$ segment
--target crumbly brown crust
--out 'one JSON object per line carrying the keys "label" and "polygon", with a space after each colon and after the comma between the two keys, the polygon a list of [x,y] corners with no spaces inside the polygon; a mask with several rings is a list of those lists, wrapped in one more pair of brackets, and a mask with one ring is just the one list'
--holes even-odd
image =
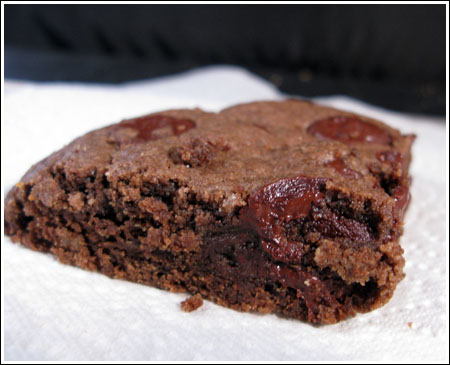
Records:
{"label": "crumbly brown crust", "polygon": [[408,166],[413,135],[404,136],[382,123],[365,117],[299,100],[287,100],[283,102],[258,102],[234,106],[217,113],[209,113],[199,110],[173,110],[133,119],[88,133],[32,167],[5,198],[5,231],[13,240],[36,250],[53,253],[60,261],[111,276],[175,291],[186,291],[235,309],[246,311],[273,312],[315,323],[334,323],[360,312],[370,311],[386,303],[403,275],[403,251],[398,242],[402,232],[402,219],[409,200]]}

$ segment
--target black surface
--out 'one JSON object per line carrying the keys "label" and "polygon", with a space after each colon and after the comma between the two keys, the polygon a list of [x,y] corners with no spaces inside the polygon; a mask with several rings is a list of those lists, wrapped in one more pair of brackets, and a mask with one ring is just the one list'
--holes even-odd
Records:
{"label": "black surface", "polygon": [[284,92],[307,96],[347,94],[372,103],[399,110],[444,115],[445,108],[445,5],[22,5],[8,4],[4,6],[5,77],[44,81],[57,80],[114,83],[175,73],[203,65],[218,64],[240,65],[270,80]]}

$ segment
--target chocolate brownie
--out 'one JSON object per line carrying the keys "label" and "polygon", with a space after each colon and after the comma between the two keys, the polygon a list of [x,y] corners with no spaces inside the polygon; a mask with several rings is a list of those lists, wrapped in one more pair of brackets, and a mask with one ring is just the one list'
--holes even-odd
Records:
{"label": "chocolate brownie", "polygon": [[245,311],[271,312],[314,323],[334,323],[360,312],[367,312],[383,305],[390,299],[403,274],[404,259],[399,241],[404,213],[408,204],[410,179],[408,173],[413,135],[404,135],[382,123],[365,117],[299,100],[292,99],[280,102],[257,102],[230,107],[218,113],[211,113],[200,110],[172,110],[127,120],[86,134],[32,167],[7,195],[5,202],[5,231],[13,240],[33,249],[54,254],[61,262],[100,272],[107,275],[174,291],[185,291],[234,309]]}

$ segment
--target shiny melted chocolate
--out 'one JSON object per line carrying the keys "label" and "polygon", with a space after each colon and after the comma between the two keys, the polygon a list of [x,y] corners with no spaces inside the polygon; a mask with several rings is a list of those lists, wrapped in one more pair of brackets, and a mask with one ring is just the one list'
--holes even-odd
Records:
{"label": "shiny melted chocolate", "polygon": [[[316,276],[300,266],[295,266],[274,262],[261,253],[260,246],[260,238],[251,227],[243,225],[232,230],[208,235],[204,238],[207,243],[202,262],[210,262],[216,276],[221,277],[233,278],[234,282],[238,283],[239,290],[249,293],[253,288],[254,282],[265,283],[280,283],[283,287],[294,289],[297,297],[303,299],[307,308],[309,322],[317,322],[318,305],[327,303],[333,306],[336,302],[336,297],[342,295],[331,280],[321,280]],[[208,270],[212,269],[208,265]]]}
{"label": "shiny melted chocolate", "polygon": [[[165,137],[176,136],[186,132],[191,129],[196,127],[195,122],[189,119],[183,119],[162,115],[150,115],[142,117],[126,120],[118,124],[118,128],[129,128],[139,131],[135,139],[139,142],[143,142],[160,139]],[[165,133],[161,133],[162,129],[166,129]]]}
{"label": "shiny melted chocolate", "polygon": [[395,204],[394,213],[398,220],[401,220],[403,217],[407,207],[408,207],[410,200],[410,196],[409,189],[407,186],[403,185],[399,185],[398,187],[394,189],[392,196],[394,197]]}
{"label": "shiny melted chocolate", "polygon": [[267,283],[278,283],[283,287],[295,290],[297,298],[302,298],[307,308],[309,321],[316,323],[320,305],[338,306],[337,301],[342,299],[352,288],[341,279],[328,276],[320,277],[320,272],[309,264],[304,263],[309,261],[304,255],[301,244],[289,241],[285,230],[289,222],[307,224],[311,230],[330,237],[342,237],[364,242],[374,239],[366,224],[339,215],[326,208],[327,200],[325,189],[327,179],[298,176],[293,178],[283,179],[261,187],[249,197],[247,207],[242,210],[239,216],[239,224],[231,229],[207,234],[205,239],[207,243],[202,262],[210,262],[216,274],[220,277],[233,277],[243,291],[252,290],[252,282]]}
{"label": "shiny melted chocolate", "polygon": [[292,220],[296,220],[307,216],[310,212],[312,203],[325,199],[321,190],[325,185],[326,179],[322,178],[313,178],[300,176],[293,178],[280,180],[262,187],[249,198],[248,204],[248,208],[241,217],[241,221],[249,225],[259,234],[262,239],[262,248],[276,261],[287,262],[299,264],[301,259],[301,255],[297,243],[287,241],[282,226]]}
{"label": "shiny melted chocolate", "polygon": [[[313,178],[300,176],[293,178],[280,180],[262,187],[249,198],[248,207],[241,216],[241,222],[246,229],[255,232],[260,239],[262,249],[270,258],[269,265],[261,254],[256,261],[263,260],[265,266],[258,262],[257,267],[265,267],[266,274],[273,280],[279,282],[284,286],[297,290],[297,297],[303,298],[308,309],[308,316],[310,321],[314,321],[314,317],[317,310],[318,300],[324,300],[330,303],[336,300],[331,293],[331,289],[328,284],[301,267],[302,253],[297,243],[288,241],[282,227],[290,221],[305,218],[310,212],[313,203],[317,203],[325,198],[322,192],[326,182],[325,178]],[[238,260],[246,266],[254,266],[255,258],[250,259],[242,257]]]}
{"label": "shiny melted chocolate", "polygon": [[356,117],[340,116],[335,116],[317,121],[312,124],[308,127],[307,132],[320,139],[333,139],[348,144],[365,142],[386,145],[392,145],[392,138],[389,133],[376,125],[362,120]]}

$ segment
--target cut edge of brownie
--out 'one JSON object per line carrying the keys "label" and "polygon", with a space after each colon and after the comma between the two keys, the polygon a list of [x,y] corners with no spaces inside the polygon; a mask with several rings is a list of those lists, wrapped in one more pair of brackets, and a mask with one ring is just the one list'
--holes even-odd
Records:
{"label": "cut edge of brownie", "polygon": [[[62,262],[111,276],[174,291],[186,291],[234,309],[246,311],[272,312],[314,323],[335,323],[359,312],[367,312],[385,304],[392,296],[397,284],[403,277],[403,250],[398,243],[409,184],[407,173],[410,157],[410,138],[400,175],[380,169],[372,171],[388,195],[394,198],[383,203],[339,188],[328,179],[301,175],[272,181],[247,195],[241,193],[239,202],[230,211],[228,199],[210,195],[208,199],[191,189],[187,182],[174,179],[167,181],[146,180],[144,175],[132,181],[110,179],[106,166],[70,174],[55,163],[39,163],[10,191],[5,200],[5,232],[12,240],[39,251],[51,252]],[[203,161],[203,154],[193,156],[189,150],[172,150],[178,161]],[[382,157],[390,162],[397,157],[392,155]],[[206,145],[206,154],[210,154],[210,145]],[[401,206],[397,210],[395,205],[399,200]]]}
{"label": "cut edge of brownie", "polygon": [[[187,291],[193,294],[199,293],[205,298],[238,310],[280,313],[314,323],[334,323],[358,312],[366,312],[386,303],[392,295],[398,281],[402,278],[403,251],[395,240],[378,246],[369,241],[365,247],[352,247],[351,240],[319,240],[320,231],[331,231],[334,236],[347,227],[329,227],[330,221],[322,223],[323,217],[336,215],[339,211],[345,223],[357,222],[356,228],[366,220],[370,231],[378,220],[370,209],[356,213],[357,217],[345,218],[346,210],[351,209],[349,205],[335,204],[335,191],[328,195],[325,202],[314,204],[307,216],[285,223],[283,228],[292,239],[274,247],[269,236],[266,242],[260,238],[271,234],[249,223],[238,225],[232,223],[247,215],[244,207],[227,216],[220,213],[216,202],[206,202],[189,195],[177,203],[176,192],[187,188],[174,181],[170,184],[152,185],[146,184],[137,203],[123,200],[114,207],[108,204],[108,198],[99,198],[105,203],[100,209],[90,212],[75,212],[81,205],[79,191],[67,191],[67,205],[74,209],[50,210],[39,203],[39,196],[30,198],[32,187],[19,183],[14,190],[15,199],[8,198],[5,230],[14,240],[36,250],[52,252],[61,262],[100,272],[112,277],[125,279],[174,291]],[[171,210],[179,213],[168,225],[172,232],[164,243],[160,230]],[[211,214],[215,222],[212,226],[196,231],[195,224]],[[309,232],[307,237],[301,232],[302,226]],[[182,226],[175,223],[177,219],[183,220]],[[319,229],[310,228],[317,224]],[[361,232],[361,238],[368,232]],[[190,230],[182,229],[190,225]]]}

